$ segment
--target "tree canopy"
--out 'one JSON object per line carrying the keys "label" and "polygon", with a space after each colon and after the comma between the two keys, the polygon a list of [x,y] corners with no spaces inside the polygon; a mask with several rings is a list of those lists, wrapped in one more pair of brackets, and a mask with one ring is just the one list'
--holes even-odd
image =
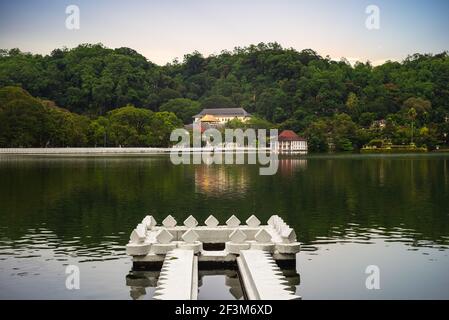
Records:
{"label": "tree canopy", "polygon": [[160,106],[160,111],[172,112],[180,119],[186,124],[192,122],[192,117],[197,114],[201,111],[200,103],[187,98],[176,98],[170,100]]}
{"label": "tree canopy", "polygon": [[[38,99],[53,101],[54,105],[79,115],[69,121],[83,124],[88,116],[94,123],[87,126],[98,128],[97,133],[89,136],[100,143],[101,127],[100,122],[113,117],[110,112],[128,105],[154,112],[173,112],[183,123],[189,123],[192,116],[202,108],[229,107],[242,107],[257,117],[282,129],[291,129],[309,138],[313,150],[329,149],[330,144],[343,151],[357,148],[375,138],[389,138],[394,143],[408,143],[415,132],[416,143],[427,143],[431,147],[447,144],[447,121],[449,114],[449,57],[447,52],[436,54],[413,54],[400,63],[390,61],[375,67],[368,62],[359,62],[352,66],[345,59],[334,61],[309,49],[300,51],[282,47],[276,43],[261,43],[205,57],[199,51],[185,55],[183,59],[163,66],[155,65],[134,50],[127,48],[109,49],[100,44],[84,44],[72,49],[56,49],[49,55],[34,55],[15,49],[0,51],[0,87],[12,86],[21,87]],[[42,107],[33,107],[22,99],[23,105],[14,107],[12,102],[8,102],[3,115],[15,122],[12,109],[19,113],[25,112],[31,123],[41,121],[32,113]],[[32,132],[22,124],[24,144],[47,143],[39,131],[39,126],[29,125],[34,131],[30,139],[25,132]],[[136,137],[133,130],[133,143],[141,144],[146,139]],[[2,134],[5,143],[12,144],[13,136]],[[380,128],[372,125],[379,120],[384,120],[387,126]],[[412,120],[408,112],[413,108],[417,114]],[[69,143],[68,137],[57,144]],[[79,144],[85,138],[78,137]],[[3,98],[11,101],[13,96]]]}
{"label": "tree canopy", "polygon": [[0,89],[0,147],[58,147],[107,146],[140,147],[157,146],[164,147],[169,145],[170,132],[176,128],[182,127],[182,122],[172,112],[154,112],[150,110],[136,107],[129,105],[109,111],[105,116],[100,116],[93,119],[83,115],[79,115],[58,107],[53,102],[33,97],[22,88],[14,87],[5,87]]}

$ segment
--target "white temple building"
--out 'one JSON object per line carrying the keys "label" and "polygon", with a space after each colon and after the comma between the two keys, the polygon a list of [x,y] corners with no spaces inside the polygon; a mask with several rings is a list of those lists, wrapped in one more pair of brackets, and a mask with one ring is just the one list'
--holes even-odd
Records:
{"label": "white temple building", "polygon": [[198,114],[194,116],[194,123],[200,122],[209,124],[213,126],[216,125],[223,125],[232,120],[236,119],[244,122],[248,121],[252,116],[242,108],[214,108],[212,109],[204,109]]}
{"label": "white temple building", "polygon": [[285,130],[278,136],[278,140],[275,145],[275,150],[280,153],[290,153],[307,154],[308,148],[307,139],[300,137],[294,132],[290,130]]}

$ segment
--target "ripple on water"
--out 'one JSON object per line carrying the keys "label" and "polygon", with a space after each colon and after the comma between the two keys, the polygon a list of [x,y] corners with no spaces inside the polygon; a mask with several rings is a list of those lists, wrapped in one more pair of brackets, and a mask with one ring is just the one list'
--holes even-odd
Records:
{"label": "ripple on water", "polygon": [[21,256],[14,256],[15,259],[23,259],[38,258],[43,257],[40,255],[23,255]]}
{"label": "ripple on water", "polygon": [[[444,251],[449,248],[446,241],[449,237],[441,237],[441,241],[430,240],[423,238],[422,234],[411,229],[402,227],[403,226],[388,228],[383,227],[369,228],[364,228],[355,223],[351,223],[344,225],[331,227],[328,235],[324,236],[318,236],[314,239],[303,244],[301,250],[307,252],[319,250],[323,246],[338,244],[342,245],[351,243],[354,244],[368,245],[375,244],[378,240],[383,241],[388,248],[392,244],[401,244],[407,246],[407,251],[416,251],[420,249],[430,248]],[[311,244],[311,247],[306,246]]]}
{"label": "ripple on water", "polygon": [[[40,261],[50,262],[55,261],[65,263],[70,259],[77,258],[80,262],[95,261],[105,261],[121,259],[126,255],[124,246],[122,244],[122,236],[115,234],[103,236],[100,242],[96,242],[92,240],[93,236],[86,236],[84,237],[76,236],[69,239],[62,239],[52,231],[42,227],[28,229],[22,237],[18,239],[12,240],[4,236],[0,237],[0,252],[1,260],[5,260],[12,258],[24,260],[46,258]],[[89,239],[90,244],[85,243],[85,239]]]}

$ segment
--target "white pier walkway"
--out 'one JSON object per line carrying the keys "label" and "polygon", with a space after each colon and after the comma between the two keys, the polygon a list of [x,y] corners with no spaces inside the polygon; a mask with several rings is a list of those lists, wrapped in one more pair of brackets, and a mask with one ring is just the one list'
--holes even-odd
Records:
{"label": "white pier walkway", "polygon": [[272,215],[264,226],[254,214],[247,218],[244,225],[234,214],[222,224],[211,214],[202,225],[191,215],[184,220],[183,225],[177,225],[176,219],[169,214],[159,225],[153,216],[148,215],[136,227],[131,233],[129,242],[126,246],[126,253],[133,257],[133,269],[140,270],[162,268],[155,292],[154,298],[161,300],[196,300],[198,293],[198,262],[203,269],[205,265],[220,268],[227,266],[238,267],[247,298],[256,300],[275,299],[296,299],[300,298],[288,290],[291,286],[277,265],[296,264],[296,255],[300,250],[300,244],[297,240],[295,231],[277,215]]}
{"label": "white pier walkway", "polygon": [[154,295],[154,299],[159,300],[197,300],[198,288],[198,257],[194,255],[194,251],[192,250],[174,249],[166,254]]}
{"label": "white pier walkway", "polygon": [[247,297],[250,300],[289,300],[300,299],[300,296],[295,295],[290,291],[288,289],[289,285],[287,280],[278,266],[272,257],[269,253],[261,250],[241,250],[238,258],[237,256],[237,263]]}

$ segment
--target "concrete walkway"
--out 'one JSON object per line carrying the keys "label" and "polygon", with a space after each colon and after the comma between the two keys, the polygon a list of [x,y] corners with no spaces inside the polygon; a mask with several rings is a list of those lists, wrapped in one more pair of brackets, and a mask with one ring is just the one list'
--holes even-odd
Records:
{"label": "concrete walkway", "polygon": [[108,148],[100,147],[96,148],[92,147],[93,148],[0,148],[0,155],[2,154],[9,155],[7,154],[24,155],[110,155],[133,154],[152,154],[167,153],[171,151],[171,148],[123,148],[112,147]]}
{"label": "concrete walkway", "polygon": [[287,300],[300,299],[300,296],[295,295],[290,291],[288,290],[289,284],[282,272],[270,254],[261,250],[241,250],[240,255],[237,259],[238,266],[246,294],[248,300]]}
{"label": "concrete walkway", "polygon": [[[255,300],[272,299],[298,299],[293,290],[295,285],[285,277],[276,263],[296,266],[296,255],[300,250],[300,244],[297,240],[295,231],[285,223],[283,219],[276,215],[271,216],[266,225],[262,225],[260,220],[254,214],[247,218],[244,225],[234,214],[222,224],[212,215],[205,220],[203,226],[191,215],[184,220],[183,225],[179,225],[175,218],[168,214],[160,226],[152,215],[148,215],[136,227],[131,233],[129,242],[126,246],[126,252],[133,257],[133,269],[143,271],[162,267],[161,273],[155,293],[155,299],[189,300],[197,299],[198,289],[198,263],[212,268],[235,267],[236,261],[240,272],[240,278],[244,286],[247,298]],[[213,251],[204,249],[203,244],[207,245],[209,249],[225,248]]]}
{"label": "concrete walkway", "polygon": [[253,153],[265,151],[270,151],[270,148],[261,148],[239,147],[235,148],[213,147],[209,147],[195,148],[191,147],[181,148],[173,148],[169,147],[165,148],[141,147],[67,147],[65,148],[0,148],[0,154],[11,155],[118,155],[127,154],[134,155],[155,154],[175,152],[177,153],[182,152],[190,153],[213,152]]}
{"label": "concrete walkway", "polygon": [[198,290],[198,259],[194,254],[194,250],[182,249],[174,249],[166,254],[165,258],[154,295],[154,299],[159,300],[197,300]]}

